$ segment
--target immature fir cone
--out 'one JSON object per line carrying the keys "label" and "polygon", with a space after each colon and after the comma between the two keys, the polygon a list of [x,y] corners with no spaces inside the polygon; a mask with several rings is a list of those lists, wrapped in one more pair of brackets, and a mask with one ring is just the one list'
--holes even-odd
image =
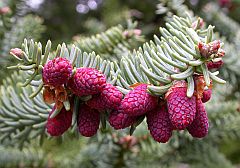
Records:
{"label": "immature fir cone", "polygon": [[109,116],[109,123],[113,128],[117,130],[118,129],[122,129],[126,128],[130,126],[135,122],[136,122],[137,117],[136,119],[136,117],[132,117],[125,113],[123,113],[123,111],[120,106],[118,110],[116,110],[112,111]]}
{"label": "immature fir cone", "polygon": [[201,138],[205,137],[208,133],[209,124],[208,121],[207,113],[205,109],[204,105],[200,99],[198,101],[197,99],[197,104],[196,109],[197,107],[196,117],[192,123],[187,129],[192,136],[197,138]]}
{"label": "immature fir cone", "polygon": [[122,101],[121,104],[124,113],[125,113],[131,116],[139,116],[144,114],[152,110],[156,107],[158,102],[158,98],[151,95],[147,93],[147,84],[142,84],[136,87],[127,94]]}
{"label": "immature fir cone", "polygon": [[62,109],[58,115],[53,118],[50,118],[51,114],[54,112],[55,108],[55,105],[49,115],[46,126],[47,132],[52,136],[58,136],[62,135],[65,131],[67,131],[70,126],[71,126],[72,116],[72,111],[66,111],[64,107]]}
{"label": "immature fir cone", "polygon": [[92,108],[99,109],[97,110],[110,109],[116,109],[118,107],[121,102],[123,95],[116,87],[110,84],[106,84],[102,91],[99,95],[94,95],[93,98],[88,101],[87,100],[87,105]]}
{"label": "immature fir cone", "polygon": [[54,87],[62,85],[66,83],[68,83],[67,82],[71,76],[72,72],[72,66],[70,62],[66,59],[64,58],[58,57],[54,59],[49,61],[45,65],[43,69],[43,80],[44,84],[51,86],[55,86]]}
{"label": "immature fir cone", "polygon": [[211,98],[212,93],[212,89],[206,89],[208,90],[204,90],[202,97],[202,99],[201,99],[203,103],[204,103],[210,100]]}
{"label": "immature fir cone", "polygon": [[[182,130],[184,129],[192,123],[195,117],[196,113],[196,98],[197,97],[193,96],[190,98],[188,98],[186,94],[187,90],[186,83],[181,81],[172,86],[166,94],[166,98],[168,107],[169,116],[172,123],[175,128],[176,126],[176,129]],[[182,83],[181,86],[179,86],[179,83]]]}
{"label": "immature fir cone", "polygon": [[10,50],[10,54],[14,54],[16,56],[20,58],[22,58],[23,54],[23,51],[19,48],[14,48]]}
{"label": "immature fir cone", "polygon": [[106,79],[104,75],[99,71],[93,68],[77,68],[75,75],[69,80],[68,85],[68,86],[73,93],[79,96],[83,96],[96,94],[100,93],[103,89],[106,83]]}
{"label": "immature fir cone", "polygon": [[224,63],[223,60],[218,60],[220,61],[214,62],[211,61],[207,63],[208,70],[209,69],[218,69],[222,67]]}
{"label": "immature fir cone", "polygon": [[147,122],[150,133],[154,139],[155,140],[158,142],[166,143],[170,138],[172,136],[172,132],[173,128],[172,124],[169,118],[169,115],[167,111],[167,107],[164,105],[161,107],[159,107],[147,113]]}
{"label": "immature fir cone", "polygon": [[205,58],[211,58],[209,57],[213,54],[217,54],[219,49],[220,49],[221,45],[219,44],[221,43],[220,40],[217,40],[213,41],[207,44],[205,43],[200,42],[198,45],[199,50],[202,57],[203,56]]}
{"label": "immature fir cone", "polygon": [[100,94],[96,94],[98,95],[93,95],[91,99],[86,102],[87,105],[91,108],[98,110],[105,110],[106,108],[104,103],[103,102],[102,98],[99,97],[101,97]]}
{"label": "immature fir cone", "polygon": [[92,109],[86,105],[81,105],[78,116],[78,129],[81,135],[88,137],[90,137],[96,134],[98,129],[99,129],[100,119],[100,115],[98,111],[93,109]]}

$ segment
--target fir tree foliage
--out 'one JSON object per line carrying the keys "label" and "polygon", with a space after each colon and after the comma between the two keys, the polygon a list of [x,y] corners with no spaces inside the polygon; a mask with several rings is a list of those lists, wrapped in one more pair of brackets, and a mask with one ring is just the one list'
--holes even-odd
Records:
{"label": "fir tree foliage", "polygon": [[[3,144],[17,144],[21,147],[24,143],[36,138],[41,141],[45,136],[45,125],[48,114],[52,107],[44,103],[42,96],[42,91],[43,84],[41,78],[41,71],[45,63],[56,56],[64,57],[71,61],[74,67],[93,67],[98,69],[106,75],[109,82],[117,86],[124,94],[131,90],[131,85],[137,83],[147,83],[152,85],[147,88],[150,94],[162,96],[172,84],[172,80],[179,80],[186,79],[189,83],[188,96],[192,95],[194,88],[192,88],[192,77],[193,73],[203,73],[206,81],[210,78],[216,82],[226,83],[215,75],[219,73],[207,70],[204,66],[206,60],[201,59],[198,51],[196,47],[199,41],[205,42],[209,42],[217,37],[212,31],[214,27],[210,26],[204,30],[202,29],[194,30],[191,25],[196,19],[184,14],[185,18],[173,16],[176,12],[178,16],[182,16],[184,10],[188,10],[182,1],[166,1],[165,6],[165,10],[159,11],[159,14],[168,13],[166,28],[160,28],[161,37],[155,36],[153,40],[133,51],[129,51],[128,45],[131,45],[131,41],[124,36],[124,30],[121,26],[114,27],[103,33],[89,38],[81,38],[75,42],[75,45],[69,47],[64,44],[58,45],[56,52],[52,50],[50,41],[44,46],[40,43],[29,40],[25,40],[22,46],[23,53],[23,58],[17,58],[19,64],[9,68],[22,70],[26,72],[15,72],[12,76],[5,79],[1,87],[0,112],[0,139]],[[213,88],[218,92],[214,97],[207,105],[207,109],[210,122],[210,129],[208,137],[202,140],[196,140],[192,138],[185,132],[174,134],[172,139],[166,144],[159,144],[152,140],[147,133],[146,126],[142,123],[134,133],[134,136],[140,141],[135,146],[127,150],[110,135],[106,134],[103,139],[90,141],[76,156],[73,162],[65,161],[60,161],[61,166],[81,167],[178,167],[185,165],[192,167],[233,167],[232,163],[219,151],[219,146],[222,142],[239,139],[239,124],[240,116],[236,109],[238,108],[239,102],[235,100],[225,101],[223,93],[229,92],[229,88],[225,88],[221,86]],[[238,57],[237,53],[238,49],[239,36],[236,36],[231,44],[224,40],[226,53],[224,60],[225,64],[220,74],[225,79],[229,80],[233,88],[237,86],[238,80],[238,73],[236,70],[238,66]],[[171,5],[175,5],[174,10],[178,11],[168,15],[171,10]],[[160,10],[164,5],[158,6]],[[131,35],[130,40],[134,39]],[[35,156],[35,152],[31,155]],[[19,164],[18,160],[15,164]]]}
{"label": "fir tree foliage", "polygon": [[0,167],[3,168],[22,167],[43,167],[47,165],[46,157],[43,151],[32,147],[25,148],[21,151],[20,151],[17,149],[16,149],[9,147],[0,146],[1,157],[0,158]]}
{"label": "fir tree foliage", "polygon": [[44,103],[41,95],[36,96],[34,99],[30,99],[29,95],[35,88],[30,86],[26,87],[22,87],[22,78],[25,74],[16,72],[11,75],[12,76],[7,78],[3,81],[3,85],[1,87],[1,105],[0,109],[1,117],[0,116],[1,124],[1,135],[0,139],[3,144],[7,144],[11,145],[15,144],[19,145],[19,148],[23,146],[25,141],[28,141],[32,139],[39,139],[40,141],[44,138],[45,134],[45,128],[46,120],[50,111],[52,107]]}
{"label": "fir tree foliage", "polygon": [[[15,61],[10,55],[9,52],[11,48],[20,47],[22,42],[25,38],[29,39],[33,39],[37,40],[40,39],[41,35],[45,30],[45,26],[43,26],[43,21],[40,17],[32,15],[31,14],[22,16],[18,13],[24,6],[23,2],[1,1],[0,6],[0,8],[8,8],[9,10],[10,11],[4,14],[0,14],[0,51],[1,49],[0,58],[0,76],[2,77],[4,76],[6,71],[6,67],[9,66],[9,63]],[[16,6],[18,6],[18,10],[16,11],[9,7],[12,7],[11,3],[16,3]],[[22,4],[20,8],[18,4]]]}
{"label": "fir tree foliage", "polygon": [[[200,15],[204,19],[205,25],[209,24],[213,24],[217,31],[214,36],[214,39],[221,39],[224,43],[223,47],[225,51],[227,56],[223,58],[224,64],[220,71],[220,76],[225,79],[229,79],[227,81],[229,85],[229,92],[225,95],[233,95],[239,97],[239,74],[238,67],[240,66],[239,57],[239,44],[240,34],[239,27],[240,27],[239,23],[235,21],[224,13],[216,2],[208,2],[210,3],[200,1],[203,2],[199,11],[197,9],[196,13]],[[186,11],[193,17],[194,17],[193,11],[186,5],[184,0],[180,1],[170,0],[159,0],[157,7],[156,13],[159,14],[164,15],[166,20],[170,19],[175,13],[179,16],[184,16]]]}
{"label": "fir tree foliage", "polygon": [[[36,128],[36,132],[33,137],[38,137],[44,130],[44,124],[46,120],[49,106],[46,106],[42,101],[41,96],[41,92],[43,85],[41,74],[43,67],[48,60],[56,56],[67,58],[71,62],[74,67],[90,67],[98,69],[106,75],[107,81],[118,87],[123,93],[127,93],[131,88],[130,86],[137,83],[145,83],[149,84],[148,89],[148,93],[158,96],[162,96],[172,85],[174,80],[182,80],[187,79],[188,83],[187,96],[192,97],[194,89],[193,73],[203,73],[207,85],[210,85],[210,79],[221,84],[225,83],[225,81],[217,77],[218,72],[211,72],[207,69],[206,62],[207,60],[202,58],[200,54],[197,46],[200,41],[207,43],[212,41],[213,31],[213,26],[210,25],[207,29],[195,31],[191,26],[195,20],[191,20],[191,17],[181,18],[183,17],[173,16],[172,20],[167,23],[165,28],[160,28],[161,38],[154,36],[154,40],[144,44],[137,50],[135,50],[122,57],[119,63],[104,59],[100,56],[95,54],[95,52],[89,53],[84,52],[73,44],[69,49],[64,43],[58,46],[56,51],[52,55],[51,40],[43,47],[40,42],[29,41],[25,39],[22,48],[23,54],[20,58],[12,53],[12,55],[20,62],[16,65],[9,67],[9,69],[18,69],[24,71],[22,86],[27,88],[22,88],[25,93],[25,97],[18,97],[19,94],[14,93],[15,87],[6,90],[2,88],[3,100],[2,120],[6,123],[2,125],[1,131],[5,133],[2,139],[11,139],[16,136],[22,138],[23,142],[31,137],[31,133]],[[100,39],[104,39],[108,33],[109,39],[114,39],[114,28],[102,34]],[[21,103],[26,110],[25,113],[29,114],[27,119],[24,115],[19,114],[15,108],[21,109]],[[101,44],[104,50],[111,44],[117,46],[113,41],[109,41],[110,43]],[[9,118],[9,121],[4,121],[5,118]],[[35,113],[39,116],[30,115]],[[6,83],[4,87],[9,87]],[[12,100],[7,98],[9,95]],[[100,43],[94,47],[100,46]],[[35,103],[39,103],[36,107]],[[28,99],[33,97],[33,100]],[[41,109],[38,110],[39,105]],[[12,132],[14,136],[12,138]]]}
{"label": "fir tree foliage", "polygon": [[[203,73],[208,86],[210,83],[210,78],[219,83],[224,83],[226,82],[216,76],[217,72],[213,73],[207,70],[205,62],[209,60],[202,59],[197,46],[200,41],[208,43],[212,40],[213,30],[213,26],[210,25],[206,30],[202,30],[199,34],[192,28],[192,22],[190,18],[181,18],[177,16],[174,16],[172,21],[166,24],[168,29],[160,28],[160,31],[162,35],[161,39],[154,35],[154,41],[145,44],[137,50],[130,52],[127,56],[123,56],[119,64],[117,64],[108,60],[104,60],[99,56],[95,56],[94,52],[88,58],[86,53],[79,57],[80,50],[78,47],[72,46],[71,50],[67,48],[65,44],[58,46],[56,53],[57,56],[64,57],[72,61],[72,64],[75,65],[75,60],[80,66],[87,67],[94,67],[103,72],[108,77],[108,81],[112,82],[118,86],[129,90],[131,85],[137,83],[146,83],[156,85],[154,86],[148,86],[149,92],[155,95],[162,95],[171,85],[173,80],[178,80],[189,79],[188,95],[190,98],[194,89],[193,84],[191,79],[194,72]],[[50,40],[45,48],[45,53],[43,56],[43,52],[42,44],[31,41],[32,42],[25,41],[23,44],[24,57],[20,61],[19,65],[8,67],[11,69],[30,70],[34,70],[34,74],[29,76],[32,78],[24,85],[28,85],[34,78],[33,75],[37,75],[41,73],[41,70],[48,58],[50,51]],[[112,76],[111,74],[117,75],[117,79]],[[159,86],[161,83],[165,85],[163,87]]]}
{"label": "fir tree foliage", "polygon": [[133,22],[130,20],[128,20],[127,28],[125,29],[120,25],[112,27],[104,32],[101,33],[90,37],[86,37],[78,36],[80,37],[75,37],[74,44],[82,50],[89,53],[93,51],[97,54],[101,55],[102,58],[114,61],[118,61],[121,60],[122,55],[126,55],[131,49],[136,47],[138,43],[144,41],[144,37],[141,34],[141,30],[137,28],[137,22]]}

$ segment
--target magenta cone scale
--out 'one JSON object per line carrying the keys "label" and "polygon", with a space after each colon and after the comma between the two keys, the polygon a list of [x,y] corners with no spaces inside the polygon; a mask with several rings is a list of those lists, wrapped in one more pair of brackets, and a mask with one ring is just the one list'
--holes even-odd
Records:
{"label": "magenta cone scale", "polygon": [[195,120],[193,121],[191,125],[187,128],[189,132],[192,136],[197,138],[201,138],[205,137],[208,133],[209,124],[208,121],[207,113],[205,108],[204,105],[201,100],[197,100],[197,112]]}
{"label": "magenta cone scale", "polygon": [[55,87],[58,86],[62,85],[66,83],[67,83],[71,76],[72,72],[72,66],[70,62],[66,59],[64,58],[58,57],[54,59],[47,62],[44,67],[43,70],[43,80],[44,84]]}
{"label": "magenta cone scale", "polygon": [[122,100],[123,94],[114,86],[110,84],[106,84],[102,91],[99,95],[95,95],[93,98],[88,101],[87,100],[87,105],[91,107],[99,110],[110,109],[116,109],[120,104]]}
{"label": "magenta cone scale", "polygon": [[54,106],[53,108],[49,115],[46,126],[47,132],[52,136],[59,136],[63,134],[64,132],[68,130],[71,125],[72,117],[72,111],[66,111],[65,108],[62,108],[58,115],[53,118],[50,118],[51,114],[54,112],[55,108]]}
{"label": "magenta cone scale", "polygon": [[193,96],[190,98],[188,98],[186,94],[187,90],[187,88],[185,87],[178,87],[172,86],[176,88],[172,88],[171,90],[171,93],[166,97],[167,101],[169,116],[172,123],[175,128],[176,126],[176,129],[182,130],[184,129],[192,123],[195,117],[196,113],[196,98],[197,97]]}
{"label": "magenta cone scale", "polygon": [[158,142],[167,143],[171,136],[172,136],[172,132],[173,128],[172,124],[169,118],[169,114],[168,114],[166,106],[165,105],[161,107],[159,107],[147,113],[147,120],[148,128],[153,139],[157,141]]}
{"label": "magenta cone scale", "polygon": [[137,117],[136,119],[136,117],[132,117],[125,113],[124,114],[122,109],[117,109],[119,110],[116,110],[110,113],[109,120],[110,125],[115,129],[123,129],[130,126],[131,125],[135,122],[136,122]]}
{"label": "magenta cone scale", "polygon": [[103,74],[99,71],[93,68],[77,68],[75,75],[69,80],[68,85],[68,86],[73,93],[79,96],[83,96],[96,94],[100,93],[103,89],[106,83],[106,79],[104,74]]}
{"label": "magenta cone scale", "polygon": [[81,105],[83,106],[80,106],[78,117],[78,129],[81,135],[88,137],[90,137],[96,134],[98,129],[99,129],[100,119],[100,115],[98,111],[93,109],[92,109],[86,105]]}
{"label": "magenta cone scale", "polygon": [[152,110],[156,107],[158,102],[158,98],[147,93],[147,84],[141,84],[129,92],[124,98],[121,103],[122,108],[124,113],[125,113],[131,116],[139,116],[144,114]]}

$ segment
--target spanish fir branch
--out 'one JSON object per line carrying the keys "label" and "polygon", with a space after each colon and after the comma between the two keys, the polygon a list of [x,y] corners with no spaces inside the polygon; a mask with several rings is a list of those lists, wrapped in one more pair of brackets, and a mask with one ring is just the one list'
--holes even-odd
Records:
{"label": "spanish fir branch", "polygon": [[0,33],[0,47],[1,51],[0,56],[1,60],[0,61],[0,76],[2,77],[6,75],[6,67],[10,65],[9,64],[14,62],[16,60],[12,58],[14,57],[9,56],[9,51],[11,48],[20,47],[23,40],[26,38],[30,39],[33,38],[36,40],[40,39],[41,34],[45,29],[46,28],[42,25],[43,21],[41,18],[31,15],[27,15],[23,17],[18,17],[15,15],[6,16],[4,15],[0,21],[1,22],[5,22],[6,18],[5,20],[4,18],[8,17],[10,22],[9,23],[9,29],[6,29],[0,28],[4,32]]}
{"label": "spanish fir branch", "polygon": [[[35,88],[30,86],[25,87],[21,87],[22,77],[25,76],[24,72],[20,73],[15,72],[9,77],[4,80],[0,92],[1,98],[0,105],[1,103],[0,112],[0,118],[1,122],[0,129],[0,141],[5,144],[18,144],[20,147],[24,145],[24,143],[32,139],[40,138],[41,136],[45,136],[45,124],[48,117],[48,114],[52,107],[48,105],[46,105],[42,98],[41,93],[34,98],[30,100],[29,95]],[[16,86],[13,85],[16,84]]]}
{"label": "spanish fir branch", "polygon": [[[213,167],[217,166],[218,167],[223,168],[227,167],[232,168],[234,167],[230,161],[225,157],[223,153],[220,152],[218,148],[213,145],[215,144],[207,143],[202,143],[192,141],[194,142],[190,143],[189,144],[188,148],[180,149],[180,157],[179,162],[183,163],[187,163],[191,166],[192,165],[197,168],[206,167]],[[210,150],[212,152],[207,152]]]}
{"label": "spanish fir branch", "polygon": [[[240,87],[239,82],[239,72],[237,70],[240,65],[239,56],[238,51],[240,47],[237,47],[239,43],[240,36],[239,29],[240,25],[229,17],[219,9],[219,7],[216,3],[212,2],[207,4],[207,6],[203,8],[203,12],[199,13],[204,19],[207,23],[210,23],[216,26],[216,29],[222,36],[227,37],[227,41],[224,37],[222,40],[224,43],[224,49],[226,53],[227,57],[223,57],[224,64],[220,72],[220,76],[225,79],[229,79],[228,82],[232,86],[231,93],[238,93],[239,87]],[[175,12],[179,16],[185,15],[183,11],[188,11],[188,13],[193,13],[184,3],[184,1],[170,1],[160,0],[160,3],[158,4],[156,14],[165,14],[168,16],[172,16]],[[197,34],[205,34],[208,33],[204,30],[197,30]],[[191,62],[189,65],[197,63],[198,62]],[[220,36],[217,34],[215,34],[215,38]],[[172,18],[167,18],[170,19]]]}
{"label": "spanish fir branch", "polygon": [[[149,88],[149,92],[154,95],[163,95],[166,91],[166,87],[164,85],[170,86],[174,80],[183,80],[188,78],[195,73],[203,74],[207,84],[209,84],[210,78],[215,81],[221,83],[225,83],[209,71],[205,64],[205,63],[210,60],[201,58],[197,45],[201,42],[205,43],[206,38],[209,43],[212,37],[212,26],[209,26],[204,35],[198,35],[195,30],[191,27],[192,23],[189,19],[173,16],[174,19],[166,24],[168,29],[160,28],[162,35],[160,40],[156,35],[153,41],[146,43],[136,51],[129,53],[125,56],[123,56],[119,64],[117,64],[111,61],[102,59],[102,58],[94,53],[87,54],[86,52],[82,53],[80,49],[73,45],[71,49],[68,49],[65,44],[59,45],[56,52],[58,56],[66,58],[73,61],[73,66],[75,66],[75,61],[79,56],[80,66],[83,67],[92,67],[101,71],[106,75],[108,82],[115,81],[113,84],[123,88],[129,90],[131,85],[138,83],[145,83],[150,84]],[[32,42],[34,41],[28,42],[26,39],[23,45],[23,61],[17,65],[9,68],[17,68],[26,71],[31,70],[40,73],[42,68],[47,60],[51,42],[49,41],[45,48],[45,53],[43,57],[43,49],[41,43]],[[190,97],[194,89],[193,85],[189,85],[188,94]],[[30,97],[34,97],[38,92],[37,92]],[[37,91],[41,91],[40,87]],[[195,64],[192,62],[198,62]]]}
{"label": "spanish fir branch", "polygon": [[[192,97],[194,89],[194,84],[192,77],[194,73],[203,74],[207,85],[210,83],[210,78],[218,82],[223,82],[216,75],[207,69],[206,62],[210,59],[201,58],[197,45],[201,42],[205,42],[206,38],[210,43],[213,30],[211,26],[208,27],[205,36],[199,36],[194,29],[189,25],[193,24],[187,19],[174,16],[174,20],[166,24],[168,29],[163,28],[159,29],[162,34],[161,39],[154,35],[154,40],[144,44],[144,45],[126,56],[123,56],[119,64],[111,61],[102,59],[101,56],[95,54],[95,52],[90,53],[82,52],[76,45],[69,48],[64,44],[58,46],[54,56],[52,53],[50,40],[44,48],[41,43],[24,40],[22,47],[22,52],[19,58],[19,64],[8,68],[13,69],[18,69],[25,71],[22,75],[21,83],[14,89],[13,84],[9,85],[5,82],[5,85],[1,88],[3,105],[1,115],[4,121],[1,130],[4,134],[2,136],[2,140],[14,138],[22,138],[23,143],[25,139],[30,139],[35,127],[37,130],[33,137],[41,136],[44,129],[46,120],[51,106],[46,105],[41,98],[41,92],[43,85],[41,74],[44,66],[48,60],[56,57],[63,57],[69,60],[74,67],[91,67],[100,70],[106,77],[108,82],[118,86],[125,94],[131,89],[131,85],[139,83],[145,83],[149,84],[148,89],[151,94],[160,96],[164,95],[171,86],[175,80],[188,80],[187,96]],[[20,91],[20,98],[16,93],[16,89]],[[19,86],[26,86],[20,89]],[[197,62],[195,65],[191,62]],[[19,108],[22,113],[19,113]],[[28,115],[22,115],[26,113]],[[25,109],[25,111],[20,109]]]}
{"label": "spanish fir branch", "polygon": [[175,14],[178,16],[185,17],[187,16],[190,21],[192,16],[193,18],[194,16],[193,11],[190,10],[187,5],[184,4],[185,0],[159,0],[159,2],[156,7],[157,8],[156,13],[157,14],[162,15],[166,15],[166,19],[170,19],[168,18],[171,17]]}

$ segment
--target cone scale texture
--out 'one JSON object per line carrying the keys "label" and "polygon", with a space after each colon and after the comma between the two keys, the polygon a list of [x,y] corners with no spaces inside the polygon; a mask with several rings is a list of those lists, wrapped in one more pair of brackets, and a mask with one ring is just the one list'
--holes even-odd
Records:
{"label": "cone scale texture", "polygon": [[115,129],[123,129],[130,126],[135,122],[136,122],[137,117],[136,119],[136,117],[129,116],[128,114],[124,113],[122,109],[121,110],[121,106],[118,110],[115,110],[110,113],[109,120],[109,124]]}
{"label": "cone scale texture", "polygon": [[96,134],[98,129],[99,129],[100,119],[100,115],[98,111],[93,109],[92,109],[86,105],[81,105],[80,108],[78,116],[78,129],[80,134],[86,137],[90,137]]}
{"label": "cone scale texture", "polygon": [[202,99],[201,99],[203,103],[208,102],[211,98],[212,93],[212,89],[207,89],[206,91],[205,89],[202,95]]}
{"label": "cone scale texture", "polygon": [[151,95],[147,93],[147,84],[142,84],[136,87],[127,94],[122,101],[121,104],[124,113],[125,113],[131,116],[139,116],[144,114],[152,110],[156,107],[158,102],[158,98]]}
{"label": "cone scale texture", "polygon": [[192,123],[195,117],[196,113],[196,98],[197,97],[193,96],[190,98],[187,97],[186,92],[187,94],[187,90],[186,86],[180,87],[176,86],[178,85],[173,85],[175,86],[172,86],[166,95],[166,97],[168,109],[170,119],[174,127],[179,130],[183,130],[184,129]]}
{"label": "cone scale texture", "polygon": [[53,108],[49,115],[46,126],[47,132],[52,136],[59,136],[63,134],[64,132],[68,130],[71,125],[72,119],[72,111],[66,111],[65,108],[62,108],[58,115],[53,118],[50,118],[51,114],[54,112],[55,108],[54,106]]}
{"label": "cone scale texture", "polygon": [[93,68],[77,68],[75,75],[69,80],[68,85],[68,86],[72,92],[78,96],[81,96],[92,95],[100,93],[103,89],[106,83],[106,79],[104,75],[99,71]]}
{"label": "cone scale texture", "polygon": [[192,136],[197,138],[201,138],[205,137],[208,133],[209,124],[208,121],[207,113],[205,108],[204,105],[201,100],[197,100],[197,112],[196,117],[194,121],[192,123],[187,129]]}
{"label": "cone scale texture", "polygon": [[147,120],[148,128],[153,139],[157,141],[158,142],[167,143],[171,136],[172,136],[172,132],[173,128],[172,124],[169,118],[169,114],[168,114],[166,106],[165,105],[161,107],[159,107],[147,113]]}
{"label": "cone scale texture", "polygon": [[45,65],[43,69],[43,80],[44,84],[55,87],[58,86],[65,84],[69,79],[72,73],[72,66],[70,62],[66,59],[64,58],[58,57],[54,59],[49,61]]}
{"label": "cone scale texture", "polygon": [[110,109],[118,109],[116,108],[120,105],[123,95],[116,87],[110,84],[106,84],[102,91],[99,95],[95,95],[93,98],[88,101],[87,100],[87,105],[91,107],[99,110]]}

